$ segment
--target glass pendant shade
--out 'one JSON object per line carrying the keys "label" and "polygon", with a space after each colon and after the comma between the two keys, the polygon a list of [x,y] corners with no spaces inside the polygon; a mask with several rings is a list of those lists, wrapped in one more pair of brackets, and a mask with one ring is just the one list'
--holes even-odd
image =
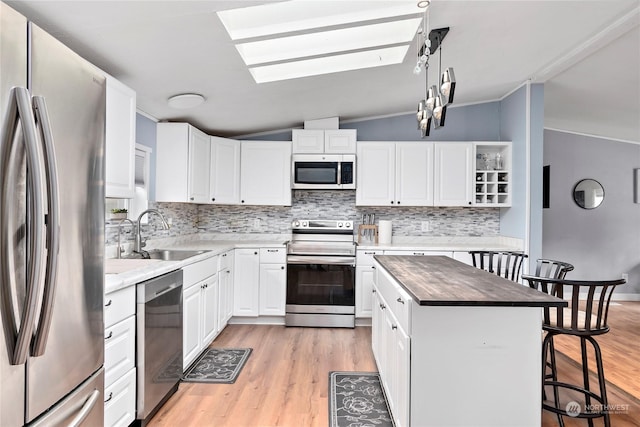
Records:
{"label": "glass pendant shade", "polygon": [[431,126],[432,118],[431,116],[427,117],[427,112],[425,109],[422,120],[420,120],[419,127],[421,131],[421,135],[423,138],[430,135],[429,134]]}
{"label": "glass pendant shade", "polygon": [[433,85],[428,89],[427,94],[426,105],[426,109],[433,111],[436,105],[436,99],[439,95],[437,86]]}
{"label": "glass pendant shade", "polygon": [[446,111],[446,105],[444,105],[444,96],[437,96],[435,101],[435,105],[433,113],[435,128],[443,127],[445,123]]}
{"label": "glass pendant shade", "polygon": [[426,105],[425,100],[421,100],[418,105],[418,109],[416,115],[416,117],[419,124],[422,119],[423,115],[423,111],[425,110]]}
{"label": "glass pendant shade", "polygon": [[448,67],[442,74],[441,79],[440,92],[444,99],[444,106],[453,103],[456,81],[454,71],[452,67]]}

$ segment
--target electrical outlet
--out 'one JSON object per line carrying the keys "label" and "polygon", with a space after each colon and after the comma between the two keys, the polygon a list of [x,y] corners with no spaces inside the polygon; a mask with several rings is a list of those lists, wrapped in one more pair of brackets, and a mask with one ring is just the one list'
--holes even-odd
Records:
{"label": "electrical outlet", "polygon": [[258,228],[260,227],[261,220],[259,218],[255,218],[253,221],[253,228],[257,229]]}
{"label": "electrical outlet", "polygon": [[628,281],[628,273],[623,273],[621,276],[621,278],[627,281]]}
{"label": "electrical outlet", "polygon": [[427,232],[431,231],[430,224],[430,222],[428,221],[422,221],[421,224],[421,231],[423,232]]}
{"label": "electrical outlet", "polygon": [[170,225],[174,224],[172,223],[172,219],[171,217],[167,219],[167,221],[168,225],[172,226]]}

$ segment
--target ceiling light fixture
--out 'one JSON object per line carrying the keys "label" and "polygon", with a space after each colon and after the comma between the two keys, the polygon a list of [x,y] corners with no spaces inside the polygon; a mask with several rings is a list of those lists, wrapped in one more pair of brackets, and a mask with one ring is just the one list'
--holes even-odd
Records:
{"label": "ceiling light fixture", "polygon": [[[447,68],[444,73],[441,73],[442,55],[442,43],[449,30],[448,27],[436,29],[429,31],[429,11],[430,1],[418,1],[418,6],[424,9],[423,25],[417,31],[417,62],[413,72],[419,75],[424,67],[425,79],[425,97],[419,102],[416,116],[419,129],[423,138],[429,136],[432,121],[436,129],[444,126],[447,106],[453,102],[456,82],[454,71],[452,67]],[[430,55],[434,53],[439,48],[439,70],[440,80],[438,85],[429,86],[428,77]]]}
{"label": "ceiling light fixture", "polygon": [[181,94],[170,97],[167,102],[170,107],[178,109],[187,109],[196,107],[204,103],[205,99],[203,95],[192,93],[184,93],[186,94]]}

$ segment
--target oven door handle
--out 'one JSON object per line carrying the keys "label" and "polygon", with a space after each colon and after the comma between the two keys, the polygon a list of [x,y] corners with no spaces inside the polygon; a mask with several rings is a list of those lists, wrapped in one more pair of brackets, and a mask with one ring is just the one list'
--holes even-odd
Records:
{"label": "oven door handle", "polygon": [[342,265],[355,267],[355,259],[353,258],[336,257],[328,256],[291,256],[291,255],[287,257],[287,264],[296,265],[310,264],[313,265]]}

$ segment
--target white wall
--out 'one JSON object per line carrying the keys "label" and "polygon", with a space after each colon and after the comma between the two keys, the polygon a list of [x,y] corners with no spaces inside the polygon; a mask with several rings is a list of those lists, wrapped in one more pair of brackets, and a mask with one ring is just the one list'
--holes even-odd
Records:
{"label": "white wall", "polygon": [[[635,204],[633,198],[633,168],[640,168],[640,145],[549,130],[544,131],[544,165],[550,165],[550,209],[543,209],[543,257],[562,260],[574,264],[575,268],[566,278],[597,280],[620,278],[622,273],[629,273],[629,283],[616,290],[616,294],[640,293],[640,204]],[[579,207],[573,202],[572,193],[574,185],[583,178],[593,178],[604,186],[605,195],[603,204],[596,209],[586,210]]]}

